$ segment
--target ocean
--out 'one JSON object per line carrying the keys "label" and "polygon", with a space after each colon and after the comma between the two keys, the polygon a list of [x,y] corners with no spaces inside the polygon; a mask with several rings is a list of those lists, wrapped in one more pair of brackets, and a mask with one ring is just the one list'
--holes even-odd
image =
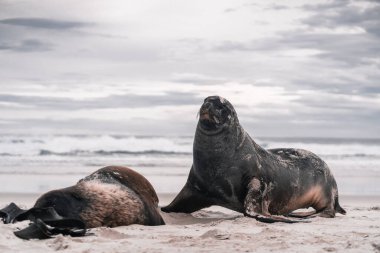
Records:
{"label": "ocean", "polygon": [[[74,184],[82,177],[102,167],[109,165],[118,165],[127,166],[141,173],[152,183],[158,193],[177,193],[185,183],[192,163],[192,152],[193,136],[185,136],[170,137],[164,136],[134,136],[112,135],[0,135],[0,193],[42,193],[52,189],[66,187]],[[367,196],[380,195],[380,140],[374,139],[334,139],[312,138],[272,138],[254,137],[255,141],[264,148],[278,148],[285,147],[300,148],[312,151],[324,159],[329,166],[337,181],[340,195],[359,196]]]}

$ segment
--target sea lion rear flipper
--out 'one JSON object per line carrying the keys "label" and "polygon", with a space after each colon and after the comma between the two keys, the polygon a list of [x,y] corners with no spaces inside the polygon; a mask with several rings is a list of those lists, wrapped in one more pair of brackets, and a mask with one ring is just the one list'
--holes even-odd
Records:
{"label": "sea lion rear flipper", "polygon": [[345,210],[341,207],[339,203],[338,194],[336,194],[334,200],[334,206],[335,212],[337,212],[341,214],[346,215],[346,210]]}
{"label": "sea lion rear flipper", "polygon": [[27,211],[18,207],[16,204],[12,202],[11,204],[0,210],[0,216],[4,224],[8,224],[14,222],[15,218],[19,215]]}
{"label": "sea lion rear flipper", "polygon": [[268,215],[252,214],[244,213],[245,216],[253,218],[261,222],[268,223],[282,222],[287,223],[298,223],[300,222],[307,223],[311,221],[300,220],[288,219],[280,216]]}
{"label": "sea lion rear flipper", "polygon": [[262,207],[266,207],[267,205],[262,203],[261,200],[255,200],[247,201],[246,199],[245,204],[244,216],[250,217],[255,219],[261,222],[270,223],[278,222],[291,223],[306,222],[310,222],[303,219],[291,219],[276,215],[271,215],[267,209]]}
{"label": "sea lion rear flipper", "polygon": [[313,210],[314,211],[304,212],[292,212],[286,215],[287,217],[302,218],[311,218],[316,217],[317,211]]}
{"label": "sea lion rear flipper", "polygon": [[199,193],[187,182],[181,191],[169,205],[161,208],[162,211],[167,212],[176,212],[191,213],[193,212],[212,205],[211,201],[206,198]]}

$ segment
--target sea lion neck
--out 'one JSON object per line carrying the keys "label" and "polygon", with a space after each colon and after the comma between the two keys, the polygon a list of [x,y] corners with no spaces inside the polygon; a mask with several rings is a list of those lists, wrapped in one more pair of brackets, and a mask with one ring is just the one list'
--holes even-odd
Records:
{"label": "sea lion neck", "polygon": [[194,141],[194,145],[193,147],[194,151],[199,150],[205,151],[209,154],[215,154],[222,153],[226,151],[230,153],[234,151],[245,139],[245,132],[243,128],[239,124],[235,124],[224,127],[221,131],[208,133],[201,129],[200,125],[198,124],[195,135]]}

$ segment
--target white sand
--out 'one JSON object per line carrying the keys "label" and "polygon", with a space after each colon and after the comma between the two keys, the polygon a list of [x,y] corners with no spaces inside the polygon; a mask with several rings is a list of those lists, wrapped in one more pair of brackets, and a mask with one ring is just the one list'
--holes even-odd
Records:
{"label": "white sand", "polygon": [[[168,225],[152,227],[136,225],[114,228],[97,228],[90,231],[93,235],[78,238],[74,238],[60,235],[52,239],[23,241],[14,236],[13,232],[19,227],[25,227],[27,222],[8,225],[0,224],[0,252],[51,252],[55,251],[72,252],[209,252],[332,252],[380,252],[380,197],[343,197],[340,202],[348,213],[345,217],[338,214],[335,219],[313,218],[310,223],[286,224],[282,223],[268,224],[262,223],[250,218],[246,218],[237,213],[218,207],[213,207],[191,214],[162,214]],[[10,195],[0,195],[0,209],[11,201],[30,207],[38,195],[28,195],[12,194]],[[161,205],[167,204],[174,196],[160,195]]]}

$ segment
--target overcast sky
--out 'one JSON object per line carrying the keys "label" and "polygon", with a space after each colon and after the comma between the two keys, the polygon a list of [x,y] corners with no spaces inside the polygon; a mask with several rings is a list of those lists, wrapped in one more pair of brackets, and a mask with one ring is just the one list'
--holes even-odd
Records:
{"label": "overcast sky", "polygon": [[205,96],[218,94],[228,99],[235,106],[241,123],[252,136],[272,136],[291,137],[296,136],[319,137],[380,138],[380,1],[347,1],[343,0],[317,1],[162,0],[116,1],[78,0],[0,0],[0,133],[79,133],[169,135],[193,135],[197,119],[197,112]]}

